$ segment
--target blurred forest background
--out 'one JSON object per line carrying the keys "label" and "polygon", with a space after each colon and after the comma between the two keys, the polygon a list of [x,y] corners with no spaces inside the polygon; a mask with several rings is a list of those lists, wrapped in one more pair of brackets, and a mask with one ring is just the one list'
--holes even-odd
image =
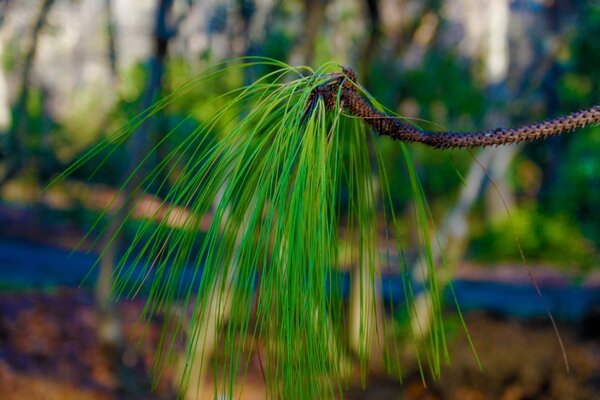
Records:
{"label": "blurred forest background", "polygon": [[[181,96],[140,128],[122,154],[89,179],[92,169],[81,169],[68,179],[43,192],[49,181],[102,139],[160,98],[217,62],[239,56],[268,56],[296,65],[318,65],[330,61],[354,67],[363,86],[382,103],[423,126],[436,129],[473,130],[535,121],[600,103],[600,1],[514,0],[37,0],[0,0],[0,309],[0,395],[1,399],[174,398],[176,369],[167,369],[153,392],[151,388],[153,348],[158,340],[159,322],[151,323],[142,339],[144,324],[137,319],[143,306],[143,296],[130,302],[107,303],[111,282],[111,266],[128,240],[128,229],[110,246],[102,265],[83,281],[99,250],[108,244],[85,239],[97,252],[69,254],[110,201],[128,173],[167,132],[179,124],[183,135],[214,112],[205,101],[257,78],[263,71],[255,68]],[[443,371],[441,380],[424,388],[415,365],[408,364],[403,383],[375,368],[366,389],[349,385],[347,398],[466,399],[600,399],[600,126],[541,142],[472,152],[463,150],[441,151],[410,145],[437,226],[439,239],[449,266],[445,279],[452,281],[485,370],[479,371],[466,341],[459,335],[450,342],[452,365]],[[415,254],[410,192],[398,143],[385,139],[378,140],[387,164],[393,199],[406,239],[405,248]],[[566,374],[557,340],[522,262],[515,239],[519,241],[565,339],[573,371]],[[264,398],[259,362],[253,356],[246,382],[246,398]],[[390,293],[381,295],[384,305],[399,300],[393,290],[397,278],[392,271],[380,271]],[[159,202],[161,191],[147,195],[139,213]],[[176,146],[176,137],[161,143],[157,158]]]}

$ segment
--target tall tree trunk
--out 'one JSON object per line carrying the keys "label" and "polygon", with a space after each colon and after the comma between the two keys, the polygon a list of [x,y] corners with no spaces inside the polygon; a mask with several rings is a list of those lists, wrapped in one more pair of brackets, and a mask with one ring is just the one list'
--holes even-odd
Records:
{"label": "tall tree trunk", "polygon": [[[467,217],[489,175],[494,179],[497,192],[493,192],[494,199],[500,198],[500,206],[494,204],[493,214],[502,210],[502,215],[506,215],[504,205],[512,204],[512,194],[507,178],[507,168],[520,146],[505,146],[498,148],[487,148],[482,151],[470,168],[465,185],[461,191],[456,205],[449,211],[436,235],[438,245],[433,245],[433,265],[438,265],[443,259],[448,269],[438,277],[439,287],[443,288],[452,277],[452,268],[463,258],[467,248],[469,231]],[[489,3],[484,13],[488,20],[488,31],[480,34],[487,34],[487,43],[484,55],[485,74],[489,89],[495,104],[500,103],[497,96],[502,94],[508,71],[508,37],[509,7],[508,0],[497,0]],[[427,335],[430,331],[433,301],[429,292],[425,291],[418,295],[411,320],[411,325],[416,337]],[[488,116],[488,123],[495,127],[498,122],[505,126],[509,119],[500,111]],[[427,279],[422,267],[425,261],[419,258],[413,268],[413,276],[422,281]],[[479,18],[468,15],[473,21]]]}
{"label": "tall tree trunk", "polygon": [[230,317],[232,305],[232,300],[234,296],[232,283],[238,273],[238,266],[233,259],[231,264],[222,270],[207,295],[203,300],[206,304],[202,318],[199,316],[190,322],[188,332],[188,345],[179,356],[172,382],[173,388],[184,400],[196,400],[213,397],[215,395],[207,393],[206,385],[208,368],[217,348],[219,332]]}
{"label": "tall tree trunk", "polygon": [[[232,306],[232,301],[235,296],[232,282],[238,275],[239,267],[234,257],[229,265],[219,271],[212,286],[203,300],[203,313],[197,313],[194,319],[189,323],[187,343],[183,351],[178,357],[175,373],[172,379],[172,387],[184,400],[196,400],[218,396],[218,393],[208,394],[206,387],[207,373],[210,362],[215,354],[217,346],[219,333],[230,317]],[[222,198],[222,193],[215,198],[213,203],[215,211]],[[236,247],[240,244],[243,228],[241,228],[236,239]],[[223,221],[227,220],[230,209],[226,209]]]}
{"label": "tall tree trunk", "polygon": [[[11,123],[11,117],[10,102],[8,94],[7,82],[3,66],[0,65],[0,133],[5,134],[9,128]],[[10,7],[13,3],[12,1],[0,2],[0,28],[1,30],[6,17],[9,13]],[[0,30],[0,59],[4,59],[4,49],[5,43]]]}
{"label": "tall tree trunk", "polygon": [[[4,69],[0,64],[0,133],[5,134],[11,123],[10,105],[8,94],[7,82]],[[0,36],[0,59],[3,59],[4,49],[4,42]]]}
{"label": "tall tree trunk", "polygon": [[[484,62],[489,96],[492,106],[496,109],[488,114],[487,126],[508,126],[511,118],[497,106],[506,103],[506,94],[508,90],[506,86],[509,67],[509,28],[510,6],[508,0],[497,0],[489,3],[487,12],[488,16],[488,39],[485,48]],[[486,195],[486,200],[488,220],[495,220],[505,217],[507,211],[514,206],[514,195],[509,181],[508,170],[513,159],[521,147],[517,146],[502,146],[497,149],[490,171],[490,176],[495,184],[489,186]]]}
{"label": "tall tree trunk", "polygon": [[365,40],[359,53],[358,66],[357,72],[363,83],[367,88],[369,84],[370,71],[373,59],[378,52],[381,33],[381,21],[379,0],[365,0],[365,3],[364,3],[368,29],[367,40]]}
{"label": "tall tree trunk", "polygon": [[106,28],[107,42],[108,54],[109,68],[113,87],[116,87],[118,76],[117,53],[116,47],[116,43],[115,22],[113,18],[113,0],[105,0]]}
{"label": "tall tree trunk", "polygon": [[9,0],[5,0],[0,2],[0,26],[1,28],[3,24],[5,19],[9,12],[10,8],[14,2]]}
{"label": "tall tree trunk", "polygon": [[376,254],[365,252],[359,256],[351,271],[351,288],[349,296],[348,341],[349,347],[361,362],[361,379],[365,380],[368,372],[379,372],[383,371],[384,362],[385,336],[383,309],[381,297],[381,267],[378,253],[380,249],[376,246],[378,233],[375,228],[370,231],[373,243],[370,247]]}
{"label": "tall tree trunk", "polygon": [[[381,288],[381,261],[377,225],[377,203],[380,198],[379,181],[377,175],[371,174],[366,181],[357,183],[364,186],[358,192],[366,194],[368,204],[365,212],[372,218],[364,237],[358,237],[359,243],[364,243],[363,249],[351,271],[351,290],[349,296],[348,341],[350,349],[365,363],[361,367],[361,376],[364,380],[366,372],[382,372],[384,368],[385,334],[385,329]],[[377,169],[375,151],[370,141],[369,143],[368,152],[371,163],[371,172]],[[359,227],[359,236],[363,233]]]}
{"label": "tall tree trunk", "polygon": [[303,17],[304,33],[299,44],[293,53],[292,60],[295,63],[311,66],[313,65],[314,61],[317,39],[325,18],[325,13],[329,0],[304,0],[304,15]]}
{"label": "tall tree trunk", "polygon": [[31,85],[31,75],[35,58],[37,51],[40,34],[47,21],[47,17],[55,0],[44,0],[37,15],[32,31],[29,46],[25,58],[23,68],[21,73],[20,86],[13,114],[12,127],[8,133],[8,156],[5,162],[3,174],[0,178],[0,187],[16,176],[22,167],[27,156],[27,152],[24,135],[27,135],[27,104],[29,96],[29,89]]}
{"label": "tall tree trunk", "polygon": [[[142,179],[144,171],[140,170],[134,172],[143,161],[149,149],[151,122],[149,118],[142,122],[128,144],[129,162],[123,173],[125,179],[134,173],[132,178],[118,195],[114,204],[116,211],[109,215],[111,219],[99,247],[104,253],[100,266],[95,291],[96,300],[100,313],[100,317],[98,334],[101,342],[109,354],[116,369],[120,364],[121,355],[124,350],[123,333],[120,319],[111,300],[113,281],[114,267],[120,256],[119,251],[123,238],[123,228],[122,224],[131,209],[143,194],[138,188]],[[153,104],[160,90],[164,67],[164,60],[170,35],[167,25],[167,20],[173,0],[160,0],[156,12],[154,32],[154,53],[149,61],[149,76],[142,100],[141,109],[146,110]],[[117,61],[116,52],[109,51],[110,62],[111,68],[116,68]],[[109,42],[109,47],[114,47],[114,37]],[[112,22],[108,22],[108,27],[112,30]],[[110,7],[110,0],[105,4]],[[128,384],[121,379],[123,385]]]}
{"label": "tall tree trunk", "polygon": [[[487,178],[487,172],[493,163],[496,149],[492,148],[486,148],[477,155],[477,162],[473,162],[467,175],[465,183],[454,206],[449,210],[435,236],[437,242],[432,246],[433,260],[434,265],[439,265],[442,260],[442,254],[448,270],[441,270],[437,277],[439,287],[443,288],[452,278],[452,267],[462,259],[467,247],[467,237],[469,232],[468,223],[468,215],[479,195]],[[416,338],[423,337],[430,332],[432,309],[433,304],[430,293],[425,291],[417,296],[411,320],[411,327]],[[412,275],[418,281],[425,282],[428,278],[426,270],[422,266],[428,262],[420,257],[412,267]]]}
{"label": "tall tree trunk", "polygon": [[[561,191],[561,188],[557,186],[561,169],[561,165],[564,158],[563,154],[565,142],[565,138],[560,136],[548,139],[549,152],[549,156],[548,164],[544,166],[544,171],[548,171],[542,175],[541,190],[539,195],[541,204],[548,204],[552,205],[552,199],[557,192]],[[547,73],[543,83],[543,93],[547,106],[547,113],[551,115],[556,114],[559,109],[560,103],[558,90],[559,86],[557,83],[559,79],[561,71],[557,63],[553,60],[552,65]],[[546,16],[548,31],[546,41],[552,41],[557,42],[560,34],[561,20],[561,15],[569,5],[562,4],[559,2],[554,2],[549,4]]]}

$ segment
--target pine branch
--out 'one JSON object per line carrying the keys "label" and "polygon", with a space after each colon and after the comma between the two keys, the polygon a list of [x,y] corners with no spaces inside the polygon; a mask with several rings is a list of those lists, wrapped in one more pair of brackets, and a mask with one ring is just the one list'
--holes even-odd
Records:
{"label": "pine branch", "polygon": [[332,109],[336,106],[338,95],[341,107],[356,117],[360,118],[369,126],[381,135],[390,137],[396,140],[421,143],[436,148],[469,148],[493,146],[534,141],[574,131],[595,123],[600,123],[600,105],[598,105],[541,122],[533,123],[511,128],[497,128],[483,131],[465,132],[438,132],[422,130],[405,122],[400,118],[388,115],[379,111],[366,99],[359,94],[360,89],[356,82],[356,74],[351,69],[343,67],[343,73],[332,75],[332,79],[317,88],[311,95],[307,109],[312,109],[311,103],[319,97],[323,99],[327,108]]}

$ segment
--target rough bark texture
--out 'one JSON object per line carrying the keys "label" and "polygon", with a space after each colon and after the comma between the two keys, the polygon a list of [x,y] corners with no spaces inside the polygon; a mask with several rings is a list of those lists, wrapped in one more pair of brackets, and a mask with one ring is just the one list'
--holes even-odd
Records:
{"label": "rough bark texture", "polygon": [[319,97],[324,100],[326,107],[331,108],[335,107],[338,95],[343,109],[360,118],[369,126],[381,135],[388,136],[396,140],[421,143],[436,148],[471,148],[492,146],[532,141],[547,138],[576,130],[600,121],[600,105],[595,106],[542,122],[528,124],[511,128],[497,128],[489,130],[474,132],[437,132],[422,130],[406,123],[400,118],[387,115],[377,110],[364,98],[359,93],[355,81],[355,74],[351,69],[343,68],[344,74],[340,74],[326,84],[319,86],[312,95],[310,101],[314,101]]}

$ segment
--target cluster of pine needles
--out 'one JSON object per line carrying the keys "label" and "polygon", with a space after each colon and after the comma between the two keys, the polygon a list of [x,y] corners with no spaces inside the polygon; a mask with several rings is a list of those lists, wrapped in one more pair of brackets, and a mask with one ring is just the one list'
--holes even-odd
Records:
{"label": "cluster of pine needles", "polygon": [[[345,114],[338,100],[332,109],[313,93],[343,69],[330,63],[316,70],[306,67],[293,67],[272,59],[241,59],[214,66],[153,105],[93,148],[58,178],[64,178],[83,166],[93,164],[97,173],[137,130],[143,122],[170,105],[176,98],[220,78],[258,67],[271,71],[256,81],[209,100],[216,111],[155,163],[158,147],[178,132],[179,126],[164,134],[119,189],[117,196],[127,194],[118,234],[129,222],[143,192],[162,193],[159,207],[150,209],[137,225],[132,240],[114,268],[113,298],[133,297],[144,284],[148,289],[144,318],[160,315],[165,323],[157,355],[157,372],[175,358],[174,344],[184,342],[187,358],[181,384],[182,392],[187,388],[195,356],[209,341],[217,344],[221,361],[211,361],[218,393],[238,397],[237,379],[248,369],[251,352],[259,350],[268,397],[289,399],[328,398],[340,395],[349,381],[344,361],[351,358],[365,376],[371,351],[352,352],[345,337],[349,318],[341,265],[358,267],[361,292],[381,297],[379,271],[384,265],[401,275],[406,299],[394,313],[412,314],[417,289],[404,259],[399,227],[396,219],[383,160],[375,136],[360,119]],[[415,206],[416,227],[426,280],[418,289],[430,292],[429,333],[417,339],[418,325],[403,330],[405,337],[399,343],[400,324],[391,321],[390,312],[380,316],[383,324],[369,324],[374,313],[380,312],[375,298],[362,297],[359,313],[361,317],[360,341],[366,343],[377,337],[385,337],[376,350],[385,355],[385,365],[391,372],[401,374],[400,355],[410,345],[424,375],[437,376],[448,357],[442,314],[442,288],[438,286],[432,251],[430,212],[407,148],[401,143]],[[107,233],[100,228],[108,210],[93,225],[100,236]],[[390,114],[361,88],[356,87],[374,106]],[[202,221],[210,218],[208,229],[202,229]],[[398,257],[389,256],[390,243]],[[205,329],[208,323],[216,327],[213,331]],[[134,181],[136,187],[125,190]]]}

